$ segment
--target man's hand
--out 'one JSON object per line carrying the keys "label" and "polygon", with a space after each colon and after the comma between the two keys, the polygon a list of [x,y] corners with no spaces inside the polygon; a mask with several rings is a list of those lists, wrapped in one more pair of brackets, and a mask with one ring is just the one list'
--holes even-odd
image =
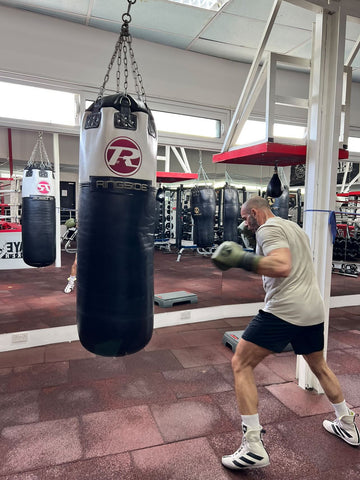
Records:
{"label": "man's hand", "polygon": [[257,272],[257,267],[261,258],[262,257],[249,252],[245,252],[241,246],[235,242],[231,241],[226,241],[219,246],[214,253],[211,258],[215,266],[220,269],[224,271],[234,267],[241,268],[250,271]]}

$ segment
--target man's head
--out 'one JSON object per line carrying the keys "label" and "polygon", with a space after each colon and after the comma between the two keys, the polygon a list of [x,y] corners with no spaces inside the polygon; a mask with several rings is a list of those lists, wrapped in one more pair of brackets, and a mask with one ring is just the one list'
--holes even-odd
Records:
{"label": "man's head", "polygon": [[251,231],[256,232],[259,227],[265,223],[267,219],[274,216],[272,212],[266,199],[259,196],[252,197],[243,204],[241,208],[241,216],[244,221],[246,225]]}

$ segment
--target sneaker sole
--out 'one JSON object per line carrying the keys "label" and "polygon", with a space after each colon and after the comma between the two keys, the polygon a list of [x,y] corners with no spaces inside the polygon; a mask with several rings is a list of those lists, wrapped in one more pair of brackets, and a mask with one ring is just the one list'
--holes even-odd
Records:
{"label": "sneaker sole", "polygon": [[[326,431],[347,443],[348,444],[354,447],[359,447],[360,445],[360,440],[358,443],[354,443],[352,442],[344,436],[343,436],[340,434],[335,430],[334,430],[333,426],[330,421],[329,424],[330,422],[329,428],[326,427],[324,421],[323,426]],[[358,435],[359,437],[359,432]]]}
{"label": "sneaker sole", "polygon": [[240,467],[235,466],[237,465],[229,466],[231,465],[225,465],[222,461],[222,465],[226,468],[236,471],[249,470],[258,468],[262,468],[267,466],[270,464],[270,460],[268,463],[260,465],[251,465]]}

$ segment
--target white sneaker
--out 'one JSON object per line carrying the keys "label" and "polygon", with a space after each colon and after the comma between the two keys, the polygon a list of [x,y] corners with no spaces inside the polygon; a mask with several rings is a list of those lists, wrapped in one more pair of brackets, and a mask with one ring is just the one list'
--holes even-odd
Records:
{"label": "white sneaker", "polygon": [[64,290],[64,293],[68,293],[67,294],[72,292],[75,286],[75,280],[74,280],[70,278],[69,277],[68,282]]}
{"label": "white sneaker", "polygon": [[268,466],[270,462],[268,454],[264,447],[261,437],[261,433],[265,433],[265,430],[248,430],[246,426],[243,426],[243,436],[242,443],[238,450],[233,455],[227,455],[222,457],[222,463],[225,467],[236,470],[250,469]]}
{"label": "white sneaker", "polygon": [[324,428],[329,432],[337,436],[343,440],[347,443],[354,446],[360,446],[360,436],[359,431],[355,423],[355,419],[358,415],[353,412],[349,410],[349,415],[345,415],[332,421],[324,420],[323,423]]}

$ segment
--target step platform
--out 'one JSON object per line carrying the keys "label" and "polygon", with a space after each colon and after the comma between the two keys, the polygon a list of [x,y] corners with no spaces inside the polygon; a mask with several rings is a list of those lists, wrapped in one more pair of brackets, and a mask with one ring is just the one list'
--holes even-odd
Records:
{"label": "step platform", "polygon": [[[225,332],[224,337],[223,335],[222,343],[229,348],[231,348],[234,353],[236,348],[236,347],[241,337],[244,332],[244,330],[240,330],[242,331],[231,331]],[[288,344],[284,349],[283,351],[293,351],[291,344]]]}
{"label": "step platform", "polygon": [[186,291],[178,291],[174,292],[162,293],[154,296],[154,303],[163,308],[175,306],[173,305],[177,304],[184,304],[189,303],[193,304],[198,302],[197,295]]}

